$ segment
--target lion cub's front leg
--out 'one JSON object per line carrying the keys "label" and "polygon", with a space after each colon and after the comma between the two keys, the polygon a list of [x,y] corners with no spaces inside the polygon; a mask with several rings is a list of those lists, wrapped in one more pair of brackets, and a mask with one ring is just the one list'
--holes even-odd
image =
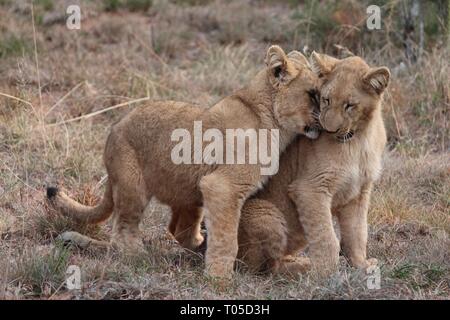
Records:
{"label": "lion cub's front leg", "polygon": [[293,182],[289,187],[289,195],[296,205],[299,213],[299,219],[302,224],[309,247],[308,255],[310,257],[313,269],[321,275],[327,275],[337,270],[339,258],[339,242],[337,238],[333,227],[331,209],[331,204],[332,196],[325,190],[321,190],[321,186],[315,186],[313,182],[306,179],[300,179]]}
{"label": "lion cub's front leg", "polygon": [[370,200],[371,184],[362,188],[361,194],[355,199],[339,210],[337,214],[341,232],[341,243],[344,254],[348,259],[351,265],[358,268],[366,268],[377,263],[377,259],[367,259],[366,255],[367,239],[368,230],[367,229],[367,214]]}
{"label": "lion cub's front leg", "polygon": [[233,166],[216,171],[202,178],[199,185],[203,196],[203,203],[205,216],[205,220],[208,232],[208,242],[205,260],[206,271],[209,276],[221,278],[231,278],[234,264],[238,251],[238,230],[241,208],[246,199],[256,190],[261,181],[258,167],[247,167],[247,169],[238,170]]}

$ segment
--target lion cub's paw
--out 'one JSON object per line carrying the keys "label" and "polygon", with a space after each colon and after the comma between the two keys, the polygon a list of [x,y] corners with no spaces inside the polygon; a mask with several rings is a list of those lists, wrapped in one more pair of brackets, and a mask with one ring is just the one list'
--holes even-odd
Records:
{"label": "lion cub's paw", "polygon": [[182,242],[182,246],[188,249],[196,252],[199,251],[205,241],[203,236],[201,234],[197,234],[191,239],[186,239],[188,240],[183,243]]}
{"label": "lion cub's paw", "polygon": [[207,264],[206,273],[206,275],[212,278],[213,279],[231,279],[233,274],[232,269],[230,271],[230,268],[226,268],[222,265],[214,264]]}
{"label": "lion cub's paw", "polygon": [[375,266],[378,264],[378,260],[375,258],[370,258],[357,262],[353,262],[352,265],[357,268],[365,270],[373,266]]}
{"label": "lion cub's paw", "polygon": [[311,260],[307,257],[293,257],[289,256],[282,259],[276,271],[276,273],[281,275],[289,279],[296,279],[300,277],[300,275],[305,273],[311,270]]}
{"label": "lion cub's paw", "polygon": [[233,263],[230,263],[231,259],[222,258],[216,259],[212,261],[208,261],[208,256],[206,259],[206,266],[205,273],[208,278],[215,289],[219,291],[224,291],[228,289],[232,285],[233,267]]}
{"label": "lion cub's paw", "polygon": [[126,241],[113,239],[111,247],[115,249],[118,252],[124,255],[129,256],[144,256],[149,253],[146,251],[144,244],[140,238],[131,237],[127,237]]}
{"label": "lion cub's paw", "polygon": [[370,258],[365,261],[365,265],[364,268],[366,269],[370,267],[378,265],[378,260],[375,258]]}
{"label": "lion cub's paw", "polygon": [[212,277],[208,275],[208,281],[211,287],[216,291],[220,293],[222,293],[228,291],[233,286],[233,282],[232,278],[226,277]]}
{"label": "lion cub's paw", "polygon": [[228,290],[232,285],[233,283],[232,272],[230,272],[224,273],[223,270],[217,270],[209,268],[208,268],[205,273],[212,287],[219,292],[224,292]]}

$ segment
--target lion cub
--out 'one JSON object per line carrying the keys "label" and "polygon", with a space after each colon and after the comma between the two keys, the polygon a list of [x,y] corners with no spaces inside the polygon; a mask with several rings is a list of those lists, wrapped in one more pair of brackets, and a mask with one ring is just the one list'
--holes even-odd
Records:
{"label": "lion cub", "polygon": [[[192,134],[195,129],[195,121],[201,121],[203,130],[212,129],[224,135],[227,128],[279,130],[279,145],[271,144],[271,148],[278,148],[280,154],[300,132],[317,138],[317,133],[314,129],[313,104],[310,97],[311,91],[316,89],[318,78],[309,68],[307,59],[299,52],[293,51],[287,56],[279,46],[273,46],[268,49],[266,56],[267,67],[258,73],[247,87],[224,99],[207,110],[181,102],[157,102],[134,110],[113,126],[107,140],[104,153],[104,162],[109,176],[103,200],[95,207],[83,206],[55,188],[48,188],[47,195],[53,205],[65,215],[86,223],[96,223],[106,219],[113,213],[113,232],[111,242],[114,246],[128,250],[142,250],[142,243],[138,226],[142,218],[144,209],[152,197],[172,207],[173,215],[183,217],[196,227],[186,229],[182,226],[173,232],[185,247],[196,248],[203,240],[199,228],[202,215],[200,208],[204,208],[209,235],[209,241],[206,257],[206,271],[210,276],[230,278],[238,249],[237,235],[241,208],[247,198],[258,190],[269,178],[261,174],[262,163],[248,164],[199,163],[187,165],[174,163],[172,156],[175,145],[171,138],[174,131],[179,130]],[[63,235],[63,239],[86,244],[105,245],[76,233],[70,232]],[[245,148],[248,159],[250,146]]]}
{"label": "lion cub", "polygon": [[[367,259],[366,253],[367,237],[367,214],[372,187],[381,172],[382,155],[386,144],[386,135],[381,112],[382,95],[389,83],[390,73],[386,67],[370,68],[360,57],[352,57],[340,60],[324,55],[312,53],[312,68],[323,81],[320,92],[320,123],[325,131],[316,141],[300,138],[287,149],[280,159],[280,171],[269,182],[266,187],[244,204],[239,229],[239,257],[254,270],[268,269],[273,272],[296,273],[305,271],[312,265],[319,273],[326,274],[337,269],[340,246],[333,227],[332,216],[337,216],[340,229],[342,250],[354,267],[364,268],[376,263],[376,259]],[[290,257],[307,246],[309,259],[303,258],[294,259]]]}

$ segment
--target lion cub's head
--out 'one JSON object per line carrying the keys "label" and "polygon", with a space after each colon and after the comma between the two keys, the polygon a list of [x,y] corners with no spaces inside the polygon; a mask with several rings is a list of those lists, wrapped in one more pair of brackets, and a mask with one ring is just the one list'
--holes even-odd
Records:
{"label": "lion cub's head", "polygon": [[375,110],[380,109],[380,103],[382,98],[382,94],[388,85],[390,77],[389,69],[385,67],[378,67],[372,68],[367,65],[364,60],[356,56],[346,58],[341,60],[325,55],[313,52],[311,57],[313,70],[323,81],[320,92],[320,122],[324,130],[335,135],[339,140],[346,141],[365,128],[370,121]]}
{"label": "lion cub's head", "polygon": [[318,111],[318,88],[319,80],[310,67],[308,60],[299,51],[293,51],[287,54],[278,46],[271,46],[268,50],[266,55],[267,75],[269,82],[274,89],[273,100],[273,111],[277,120],[281,126],[288,130],[299,133],[304,134],[310,138],[314,139],[318,137],[319,127],[316,119],[313,113]]}

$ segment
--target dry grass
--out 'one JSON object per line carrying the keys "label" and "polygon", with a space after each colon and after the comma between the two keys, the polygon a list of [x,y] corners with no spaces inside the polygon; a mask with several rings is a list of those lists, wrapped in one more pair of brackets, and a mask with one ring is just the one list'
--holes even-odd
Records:
{"label": "dry grass", "polygon": [[[39,95],[30,9],[26,2],[2,0],[0,6],[0,93],[0,148],[0,298],[49,298],[174,299],[187,298],[326,299],[401,298],[448,299],[450,294],[450,203],[449,80],[450,68],[449,50],[435,46],[420,63],[394,73],[393,83],[386,98],[385,117],[389,133],[390,149],[385,156],[385,171],[374,193],[370,213],[369,253],[381,262],[381,290],[369,290],[366,285],[367,275],[349,268],[343,260],[341,273],[323,282],[307,277],[295,282],[275,277],[256,276],[241,270],[229,291],[219,293],[202,275],[202,258],[183,250],[166,235],[169,209],[153,201],[148,207],[142,227],[149,253],[145,257],[129,258],[102,252],[80,252],[75,248],[64,248],[53,239],[63,230],[77,230],[100,239],[108,238],[110,224],[87,228],[78,226],[47,209],[44,203],[44,185],[56,183],[74,192],[73,196],[88,204],[95,203],[101,194],[105,175],[101,155],[106,135],[111,124],[135,105],[128,105],[90,117],[85,116],[108,107],[141,98],[185,100],[207,106],[245,84],[262,64],[264,50],[271,43],[279,43],[288,49],[308,47],[319,50],[329,47],[330,42],[356,41],[335,30],[333,39],[328,38],[318,43],[313,41],[325,27],[318,18],[312,24],[289,5],[264,2],[235,1],[228,5],[217,1],[154,1],[151,6],[127,7],[127,1],[119,1],[116,9],[81,0],[83,15],[82,28],[78,31],[68,31],[64,24],[48,16],[66,6],[64,1],[35,1],[37,51],[42,104]],[[399,50],[378,51],[365,48],[364,55],[369,61],[386,64],[396,71]],[[81,267],[83,291],[67,291],[64,284],[65,270],[71,263]],[[76,117],[81,120],[54,126],[49,125]]]}

